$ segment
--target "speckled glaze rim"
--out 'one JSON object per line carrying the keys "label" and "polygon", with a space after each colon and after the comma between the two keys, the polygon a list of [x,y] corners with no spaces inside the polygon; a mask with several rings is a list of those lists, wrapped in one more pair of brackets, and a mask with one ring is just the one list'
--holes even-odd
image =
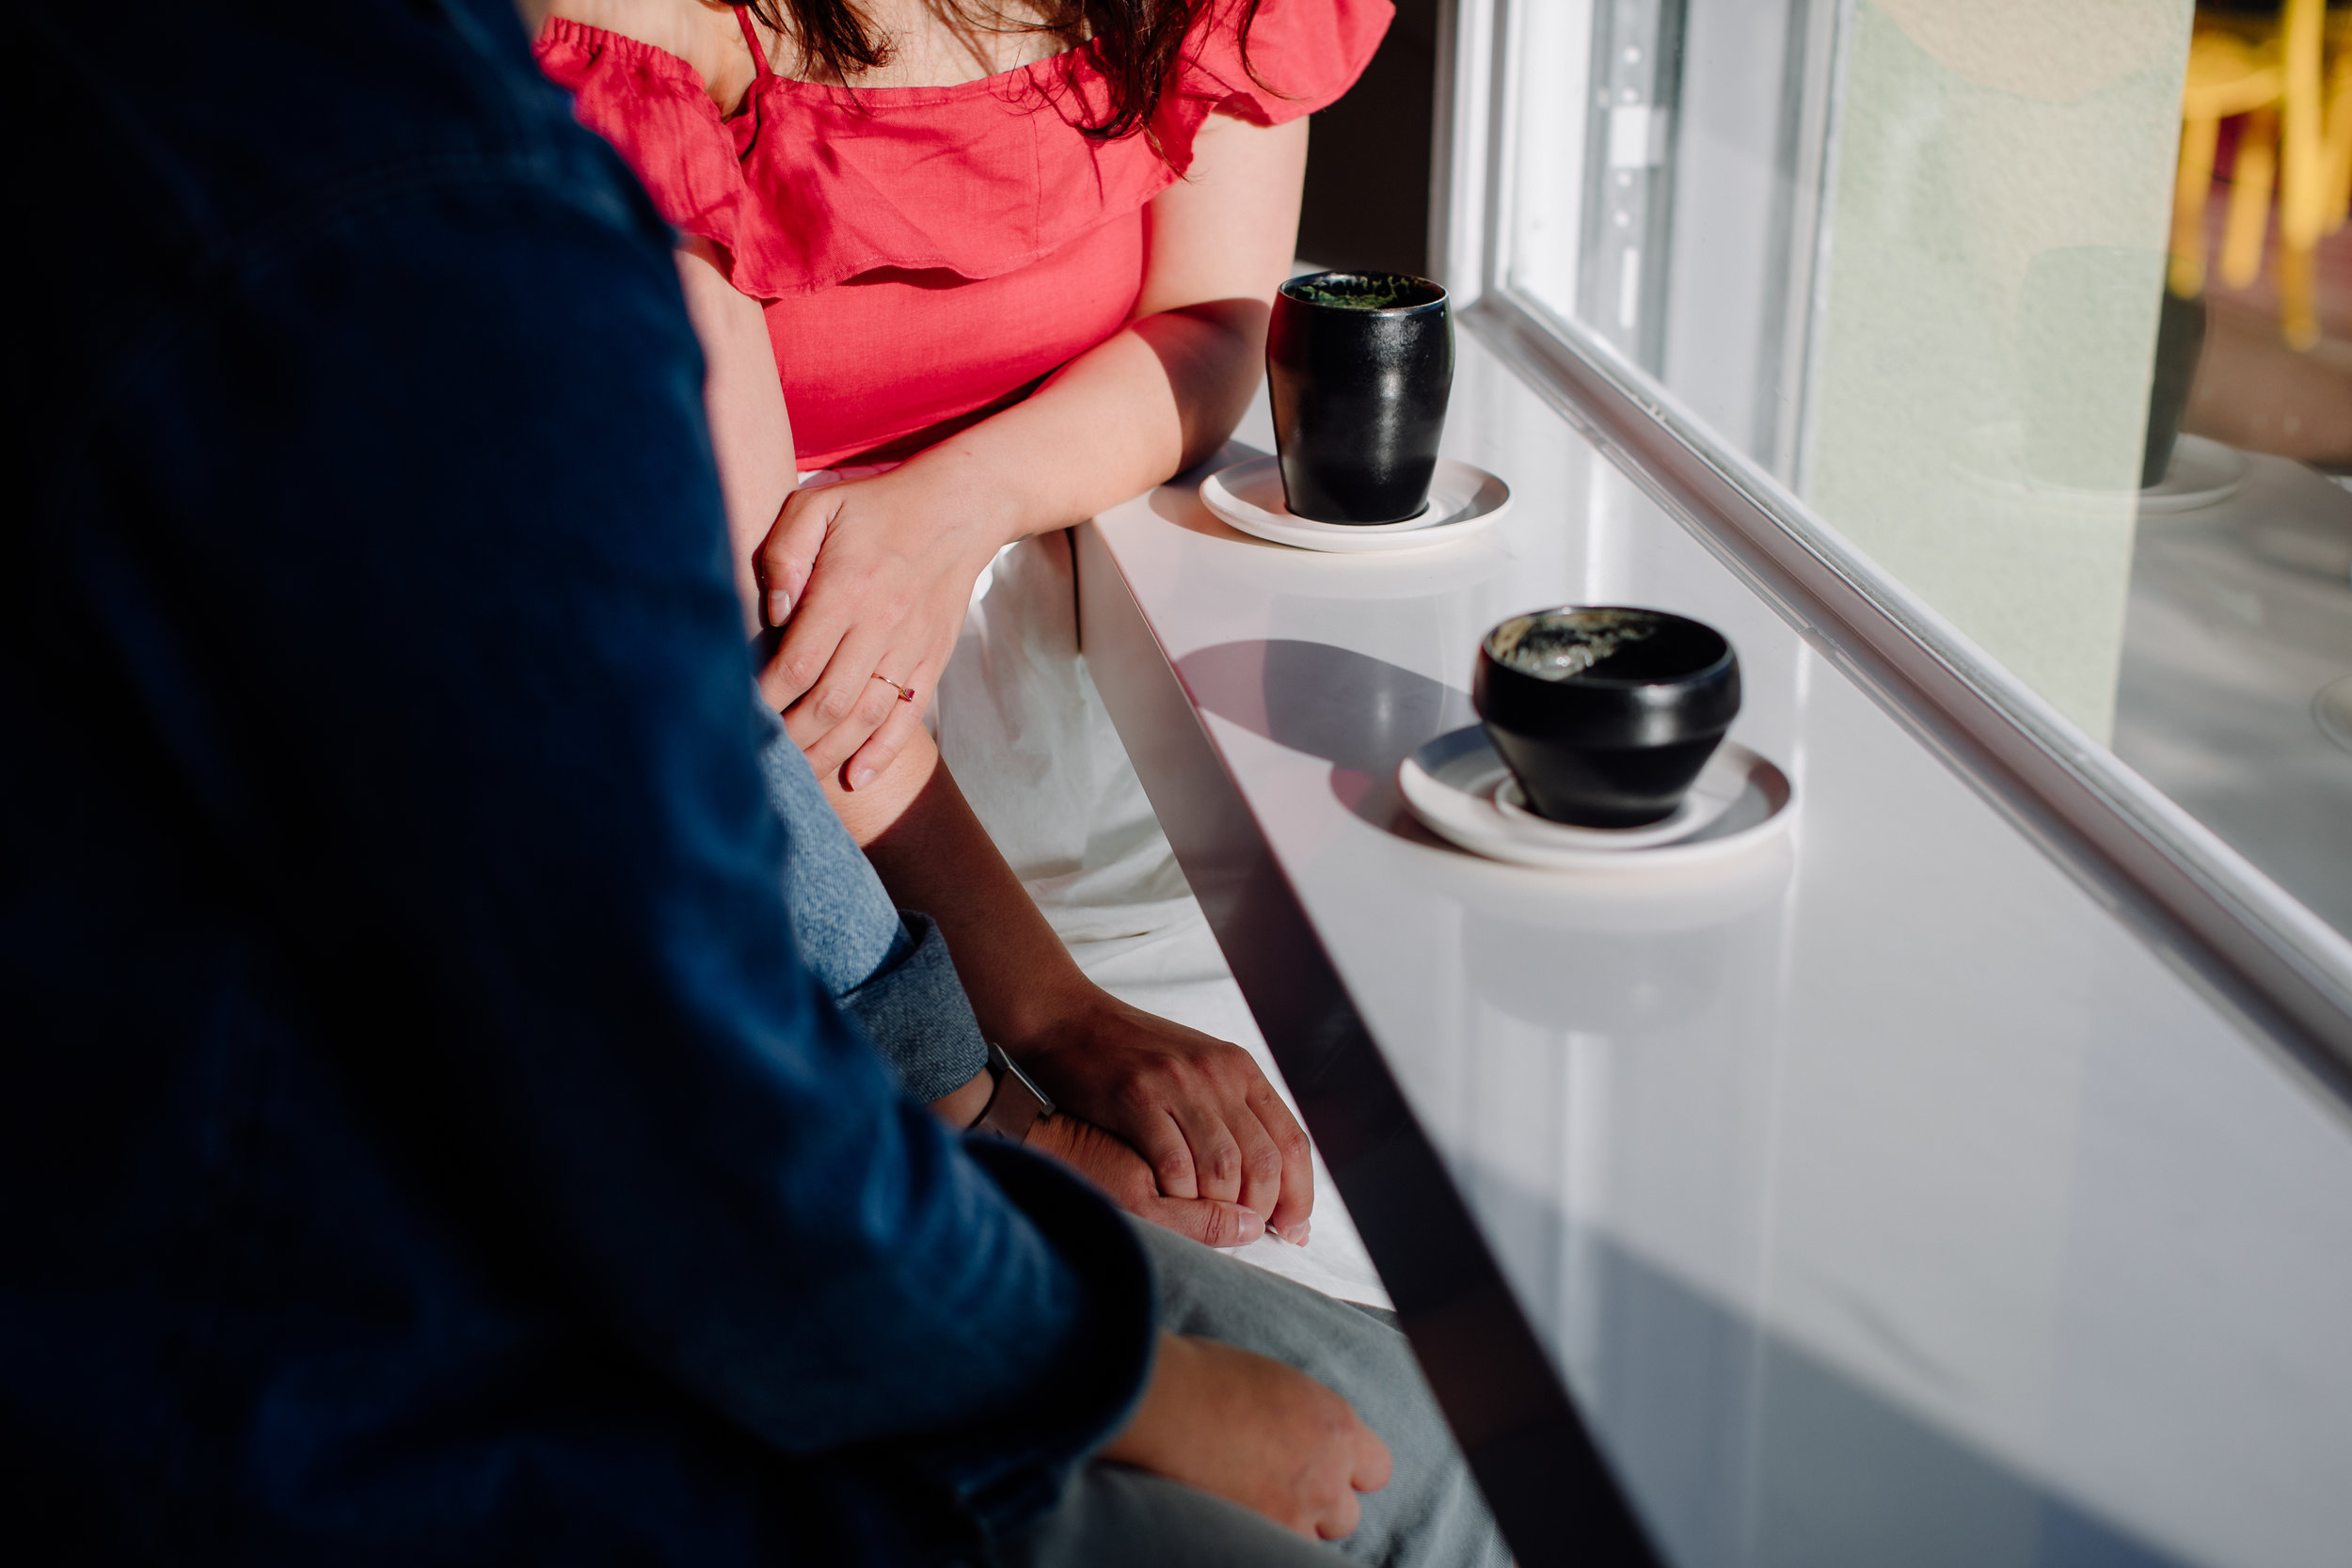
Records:
{"label": "speckled glaze rim", "polygon": [[[1555,688],[1585,687],[1627,691],[1645,688],[1678,688],[1696,684],[1719,674],[1738,655],[1727,634],[1708,623],[1677,612],[1645,606],[1569,604],[1541,608],[1506,616],[1482,635],[1479,645],[1481,657],[1512,676]],[[1493,650],[1493,638],[1504,628],[1517,623],[1550,615],[1602,611],[1653,616],[1663,622],[1679,622],[1713,635],[1724,646],[1720,657],[1683,673],[1661,679],[1617,678],[1586,671],[1556,677],[1541,675],[1508,663]]]}
{"label": "speckled glaze rim", "polygon": [[[1303,307],[1365,317],[1400,318],[1442,310],[1448,306],[1450,296],[1443,285],[1425,277],[1402,273],[1359,269],[1332,269],[1286,279],[1279,288],[1279,294]],[[1406,305],[1372,308],[1339,305],[1308,297],[1295,291],[1301,286],[1318,284],[1334,278],[1358,278],[1376,283],[1390,280],[1429,290],[1435,297]]]}

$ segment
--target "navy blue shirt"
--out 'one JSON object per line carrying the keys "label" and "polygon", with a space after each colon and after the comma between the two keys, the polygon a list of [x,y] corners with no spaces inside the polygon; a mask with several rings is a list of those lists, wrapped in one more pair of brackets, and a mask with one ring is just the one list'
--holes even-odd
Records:
{"label": "navy blue shirt", "polygon": [[12,1540],[45,1559],[266,1562],[952,1561],[1030,1517],[1135,1399],[1152,1338],[1146,1266],[1118,1216],[1073,1180],[1015,1151],[962,1148],[911,1101],[797,965],[779,887],[783,831],[764,800],[694,347],[661,225],[622,167],[537,76],[507,0],[33,2],[8,14],[18,270],[8,366],[15,450],[0,589],[0,1489]]}

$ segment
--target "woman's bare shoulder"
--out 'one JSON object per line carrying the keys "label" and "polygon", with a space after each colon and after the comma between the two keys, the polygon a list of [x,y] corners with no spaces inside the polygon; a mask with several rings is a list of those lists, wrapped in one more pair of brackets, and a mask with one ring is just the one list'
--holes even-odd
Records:
{"label": "woman's bare shoulder", "polygon": [[711,84],[729,74],[734,55],[741,50],[740,35],[730,7],[717,0],[553,0],[548,13],[644,43],[682,58]]}

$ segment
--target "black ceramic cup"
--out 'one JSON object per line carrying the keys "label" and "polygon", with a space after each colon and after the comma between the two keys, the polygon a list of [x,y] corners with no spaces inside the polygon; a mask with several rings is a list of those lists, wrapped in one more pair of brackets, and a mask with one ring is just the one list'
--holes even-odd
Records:
{"label": "black ceramic cup", "polygon": [[1633,827],[1660,820],[1674,812],[1738,714],[1741,687],[1736,654],[1724,635],[1703,623],[1662,611],[1619,607],[1565,607],[1516,617],[1494,627],[1482,641],[1471,699],[1491,741],[1538,815],[1560,822],[1591,827]]}
{"label": "black ceramic cup", "polygon": [[1274,303],[1267,343],[1269,390],[1286,500],[1293,515],[1316,521],[1371,525],[1408,520],[1426,506],[1454,363],[1447,293],[1433,281],[1393,273],[1325,272],[1283,283]]}

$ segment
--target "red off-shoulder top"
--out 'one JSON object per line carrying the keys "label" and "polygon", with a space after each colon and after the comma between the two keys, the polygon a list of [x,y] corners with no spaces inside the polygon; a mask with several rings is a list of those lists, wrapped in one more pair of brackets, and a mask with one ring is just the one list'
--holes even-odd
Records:
{"label": "red off-shoulder top", "polygon": [[939,88],[844,88],[776,76],[763,59],[742,112],[723,119],[692,67],[662,50],[563,18],[550,19],[536,44],[544,71],[576,96],[578,117],[618,148],[674,226],[722,249],[736,287],[763,303],[803,469],[908,454],[1023,396],[1049,372],[1120,329],[1134,311],[1143,275],[1146,205],[1189,167],[1196,133],[1212,112],[1270,126],[1318,110],[1341,96],[1368,61],[1393,13],[1388,0],[1263,0],[1242,61],[1235,0],[1213,0],[1184,47],[1184,61],[1144,135],[1104,141],[1083,135],[1107,103],[1093,45],[973,83]]}

